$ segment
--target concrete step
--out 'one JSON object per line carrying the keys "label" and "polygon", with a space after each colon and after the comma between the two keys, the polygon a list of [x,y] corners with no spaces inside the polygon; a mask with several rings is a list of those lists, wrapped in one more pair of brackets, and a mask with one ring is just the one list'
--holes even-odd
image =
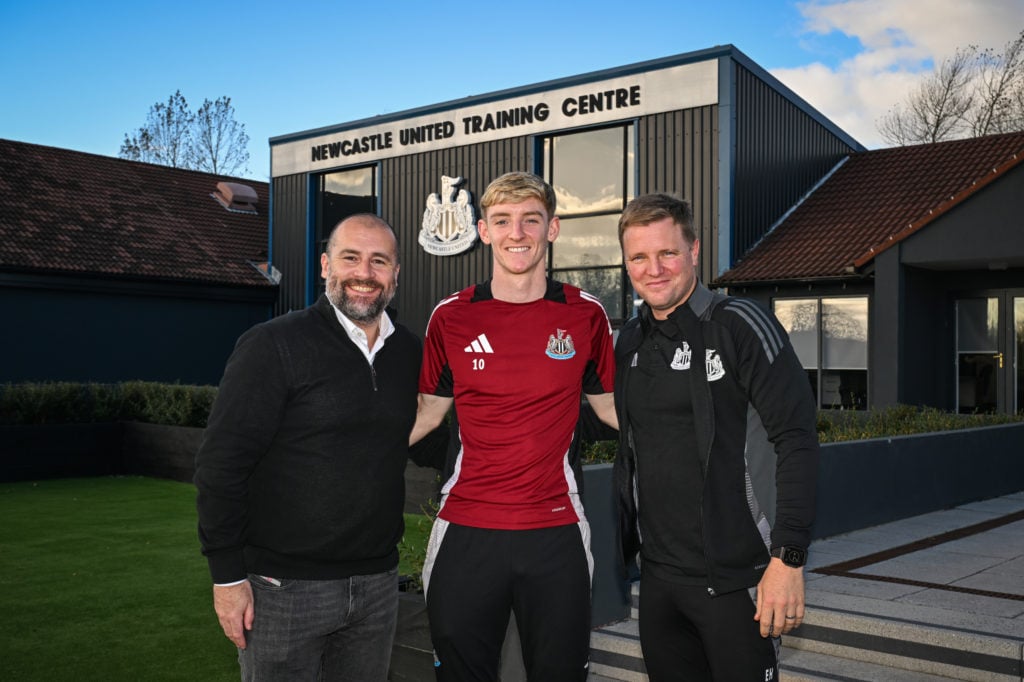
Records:
{"label": "concrete step", "polygon": [[1022,646],[1024,639],[1024,623],[949,608],[931,607],[842,594],[819,593],[809,589],[805,620],[800,628],[783,638],[784,649],[828,655],[925,674],[963,680],[1020,682],[1024,677]]}
{"label": "concrete step", "polygon": [[[814,652],[783,647],[780,664],[780,677],[783,682],[820,682],[840,680],[844,682],[934,682],[947,681],[951,678],[881,665],[860,660],[847,659]],[[603,627],[592,632],[591,643],[591,674],[588,679],[593,682],[648,682],[648,677],[644,671],[637,630],[637,622],[632,620]]]}
{"label": "concrete step", "polygon": [[[1020,682],[1024,681],[1020,623],[1007,624],[1006,620],[945,609],[910,605],[846,595],[809,592],[807,613],[802,627],[784,638],[781,664],[782,676],[786,681],[819,680],[940,680],[945,679]],[[591,638],[591,671],[607,679],[640,682],[646,681],[636,619],[632,619],[595,629]],[[634,585],[632,598],[637,599],[639,589]]]}

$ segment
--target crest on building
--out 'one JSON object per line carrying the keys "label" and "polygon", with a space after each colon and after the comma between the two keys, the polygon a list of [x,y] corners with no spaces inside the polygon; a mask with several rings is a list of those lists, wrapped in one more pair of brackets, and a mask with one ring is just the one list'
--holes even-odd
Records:
{"label": "crest on building", "polygon": [[462,177],[451,177],[442,175],[441,180],[441,194],[432,193],[428,196],[418,240],[426,252],[440,256],[457,254],[469,249],[477,239],[478,235],[470,192],[463,189],[456,191],[456,186],[462,182]]}
{"label": "crest on building", "polygon": [[572,358],[575,354],[572,336],[567,334],[566,330],[558,329],[556,331],[557,335],[549,335],[549,338],[546,350],[546,355],[554,359],[563,360]]}

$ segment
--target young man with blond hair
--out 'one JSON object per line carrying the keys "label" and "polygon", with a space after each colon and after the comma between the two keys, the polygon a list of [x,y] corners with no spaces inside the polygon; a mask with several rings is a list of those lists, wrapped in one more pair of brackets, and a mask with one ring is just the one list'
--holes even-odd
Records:
{"label": "young man with blond hair", "polygon": [[454,402],[459,442],[456,459],[446,479],[423,573],[438,680],[496,680],[501,648],[510,614],[514,613],[522,644],[524,662],[529,680],[585,680],[588,671],[592,561],[589,539],[590,533],[579,492],[576,430],[583,392],[602,421],[614,426],[612,330],[599,300],[573,286],[549,279],[546,274],[548,244],[556,240],[560,228],[553,188],[535,175],[515,171],[493,180],[481,199],[483,216],[478,225],[482,242],[492,247],[493,277],[442,300],[432,313],[425,343],[418,412],[412,442],[439,424]]}

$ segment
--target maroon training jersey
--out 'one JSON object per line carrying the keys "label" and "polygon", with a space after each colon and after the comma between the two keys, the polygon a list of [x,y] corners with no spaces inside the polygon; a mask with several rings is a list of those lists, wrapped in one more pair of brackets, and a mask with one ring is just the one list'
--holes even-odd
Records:
{"label": "maroon training jersey", "polygon": [[525,529],[574,524],[584,516],[568,454],[579,415],[580,393],[599,394],[613,391],[614,359],[611,327],[601,303],[573,286],[549,280],[545,298],[527,303],[512,303],[493,299],[489,282],[472,286],[441,301],[433,311],[427,330],[419,388],[421,393],[455,398],[461,447],[452,477],[445,484],[439,517],[455,524],[494,529]]}

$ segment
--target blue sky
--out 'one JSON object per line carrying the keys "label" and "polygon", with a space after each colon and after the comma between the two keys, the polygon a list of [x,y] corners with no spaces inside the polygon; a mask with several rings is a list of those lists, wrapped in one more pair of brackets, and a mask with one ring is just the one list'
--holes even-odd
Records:
{"label": "blue sky", "polygon": [[440,3],[395,0],[213,3],[182,0],[173,3],[31,0],[0,0],[0,137],[115,156],[124,137],[144,123],[150,106],[180,89],[194,110],[205,100],[228,95],[251,140],[248,178],[269,178],[269,138],[430,104],[732,43],[869,148],[883,146],[874,124],[935,63],[968,43],[1000,49],[1024,27],[1024,0],[764,0],[580,2]]}

